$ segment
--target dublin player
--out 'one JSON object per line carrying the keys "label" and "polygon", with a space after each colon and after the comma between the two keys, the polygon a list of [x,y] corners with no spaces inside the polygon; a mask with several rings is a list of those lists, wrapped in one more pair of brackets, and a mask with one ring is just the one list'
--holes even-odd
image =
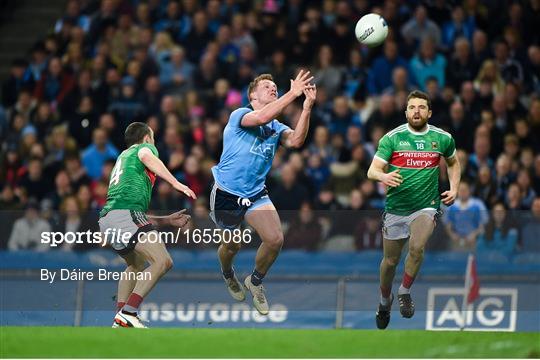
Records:
{"label": "dublin player", "polygon": [[[425,244],[433,231],[441,200],[446,205],[451,205],[455,200],[460,180],[460,167],[456,155],[455,142],[450,134],[427,123],[432,114],[430,100],[427,94],[420,91],[413,91],[408,96],[405,114],[407,122],[384,135],[379,142],[377,151],[368,171],[368,178],[384,183],[388,187],[383,224],[383,259],[380,266],[380,301],[376,315],[376,324],[379,329],[386,329],[390,320],[390,312],[394,297],[391,290],[396,268],[399,262],[403,246],[409,240],[408,250],[402,282],[397,293],[401,315],[406,318],[414,316],[414,303],[410,294],[410,288],[420,268],[423,258]],[[446,160],[451,188],[439,195],[439,163],[442,157]],[[388,165],[388,172],[384,171]]]}
{"label": "dublin player", "polygon": [[[211,193],[210,204],[212,218],[220,228],[232,229],[237,228],[244,218],[258,233],[262,241],[256,255],[254,271],[244,280],[244,285],[251,293],[255,308],[263,315],[268,314],[269,308],[262,282],[264,277],[279,254],[283,241],[283,235],[278,214],[266,191],[265,180],[271,167],[278,144],[291,148],[298,148],[304,143],[308,130],[311,109],[315,101],[316,87],[309,82],[313,79],[307,71],[301,71],[291,83],[290,90],[278,99],[277,87],[271,75],[265,74],[256,77],[248,86],[248,96],[251,106],[240,108],[232,112],[224,130],[223,141],[223,150],[219,164],[212,168],[215,182]],[[224,280],[231,296],[238,301],[243,301],[245,297],[244,289],[234,273],[233,260],[240,247],[239,242],[223,242],[218,249],[218,255]],[[294,130],[275,119],[286,107],[304,93],[303,111]]]}
{"label": "dublin player", "polygon": [[[150,241],[147,234],[154,230],[151,221],[182,227],[190,220],[182,211],[163,217],[152,217],[146,215],[156,175],[168,182],[178,191],[192,198],[197,198],[191,189],[177,181],[158,157],[158,153],[154,143],[153,131],[144,123],[135,122],[126,127],[125,140],[127,147],[119,156],[111,173],[106,205],[100,213],[99,225],[102,233],[109,229],[131,234],[131,238],[126,241],[112,238],[106,240],[127,263],[126,273],[146,272],[145,280],[135,280],[137,276],[122,276],[118,286],[117,301],[117,310],[112,327],[145,327],[137,316],[139,306],[160,278],[172,267],[172,260],[163,243],[155,240]],[[146,261],[151,265],[145,268]]]}

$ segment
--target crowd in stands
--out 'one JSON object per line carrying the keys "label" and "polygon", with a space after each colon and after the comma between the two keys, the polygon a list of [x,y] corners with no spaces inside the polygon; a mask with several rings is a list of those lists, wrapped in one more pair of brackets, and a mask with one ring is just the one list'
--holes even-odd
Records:
{"label": "crowd in stands", "polygon": [[[405,122],[404,111],[408,92],[416,88],[427,92],[432,100],[433,115],[429,123],[449,131],[456,139],[463,180],[456,203],[447,210],[429,245],[431,249],[466,251],[499,250],[508,255],[521,251],[540,251],[540,34],[536,29],[540,21],[540,1],[478,1],[258,0],[68,0],[64,16],[29,51],[27,57],[13,61],[8,79],[3,79],[0,112],[1,155],[0,178],[3,239],[0,248],[18,249],[41,248],[36,234],[47,229],[62,231],[97,229],[97,213],[106,201],[109,176],[117,156],[124,149],[123,130],[133,121],[145,121],[154,131],[160,157],[177,178],[196,192],[198,200],[191,203],[162,181],[156,182],[150,210],[170,212],[188,207],[196,226],[208,227],[208,196],[212,180],[210,168],[219,161],[222,148],[222,132],[231,111],[247,104],[246,87],[257,74],[272,73],[281,95],[289,89],[289,81],[300,68],[312,70],[318,90],[307,141],[300,151],[278,150],[267,183],[273,202],[283,215],[286,248],[356,250],[381,248],[380,214],[384,204],[384,187],[365,178],[379,139],[389,130]],[[362,47],[354,36],[355,21],[368,12],[379,12],[389,24],[389,35],[383,45],[375,48]],[[301,102],[291,104],[279,119],[294,127],[302,109]],[[448,188],[448,180],[442,163],[441,191]],[[5,210],[24,210],[24,216],[11,212]]]}

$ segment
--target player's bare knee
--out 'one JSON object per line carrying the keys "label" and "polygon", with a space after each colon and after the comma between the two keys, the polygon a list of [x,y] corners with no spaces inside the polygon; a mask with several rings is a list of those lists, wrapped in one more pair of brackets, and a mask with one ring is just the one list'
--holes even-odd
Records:
{"label": "player's bare knee", "polygon": [[281,232],[277,232],[267,237],[264,240],[265,244],[274,250],[279,251],[281,250],[284,241],[284,237]]}
{"label": "player's bare knee", "polygon": [[399,257],[389,256],[385,256],[383,260],[385,265],[388,267],[393,268],[397,267],[397,266],[399,263]]}
{"label": "player's bare knee", "polygon": [[238,253],[241,248],[241,243],[238,243],[230,242],[223,245],[226,252],[230,255],[234,255],[237,253]]}
{"label": "player's bare knee", "polygon": [[159,273],[164,274],[168,272],[173,266],[173,262],[172,258],[168,255],[157,259],[157,260],[154,264],[158,267],[159,271]]}

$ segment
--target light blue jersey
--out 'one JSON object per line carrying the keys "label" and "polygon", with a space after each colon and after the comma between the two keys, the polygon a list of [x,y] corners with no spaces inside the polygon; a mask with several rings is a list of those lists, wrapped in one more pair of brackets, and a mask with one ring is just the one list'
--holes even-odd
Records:
{"label": "light blue jersey", "polygon": [[241,121],[242,117],[253,110],[249,108],[239,108],[231,113],[229,121],[224,130],[223,139],[223,150],[219,164],[211,168],[214,178],[219,188],[236,196],[247,198],[251,197],[262,191],[265,185],[265,179],[271,167],[275,153],[279,143],[282,132],[291,128],[274,119],[266,125],[253,127],[241,127]]}

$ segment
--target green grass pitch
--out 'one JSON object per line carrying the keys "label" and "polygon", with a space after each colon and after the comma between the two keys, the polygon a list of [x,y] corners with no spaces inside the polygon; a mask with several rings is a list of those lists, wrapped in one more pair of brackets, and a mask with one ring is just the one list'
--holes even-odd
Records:
{"label": "green grass pitch", "polygon": [[540,333],[513,333],[441,332],[390,330],[383,331],[369,330],[295,330],[273,329],[157,329],[129,329],[54,327],[0,327],[0,357],[95,357],[126,357],[135,358],[139,357],[248,358],[355,357],[398,357],[402,358],[445,357],[469,358],[474,357],[540,357]]}

